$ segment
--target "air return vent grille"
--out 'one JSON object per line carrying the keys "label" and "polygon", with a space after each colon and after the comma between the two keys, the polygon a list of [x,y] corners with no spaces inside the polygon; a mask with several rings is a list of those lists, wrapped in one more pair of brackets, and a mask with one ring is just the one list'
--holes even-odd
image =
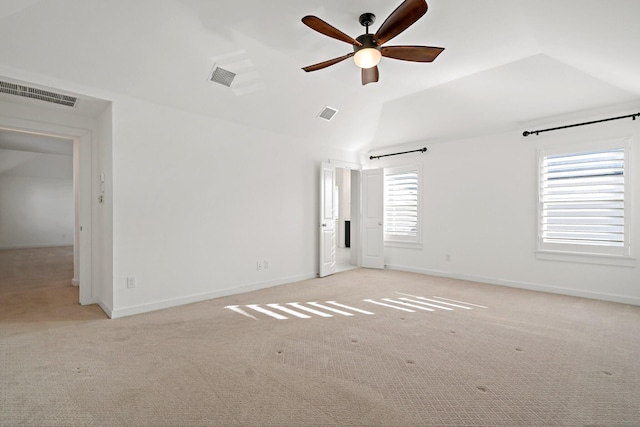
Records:
{"label": "air return vent grille", "polygon": [[17,84],[1,81],[0,82],[0,93],[4,93],[29,98],[70,107],[74,107],[77,101],[76,97],[69,96],[40,89]]}
{"label": "air return vent grille", "polygon": [[323,108],[323,110],[316,116],[327,121],[329,121],[337,114],[338,110],[327,106]]}
{"label": "air return vent grille", "polygon": [[228,70],[224,69],[220,67],[215,67],[211,75],[210,81],[218,83],[228,87],[230,87],[233,81],[236,76],[236,74]]}

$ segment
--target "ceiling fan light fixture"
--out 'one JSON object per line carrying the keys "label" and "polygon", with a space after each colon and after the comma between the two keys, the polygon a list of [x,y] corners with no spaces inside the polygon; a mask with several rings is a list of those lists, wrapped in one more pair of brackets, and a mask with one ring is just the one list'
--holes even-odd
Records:
{"label": "ceiling fan light fixture", "polygon": [[366,33],[356,38],[356,40],[362,45],[358,46],[354,46],[354,61],[357,66],[365,69],[377,66],[382,56],[381,53],[380,48],[376,43],[374,39],[374,35]]}
{"label": "ceiling fan light fixture", "polygon": [[354,61],[357,66],[361,68],[371,68],[377,66],[382,56],[379,49],[368,47],[370,48],[364,48],[357,51],[354,56]]}

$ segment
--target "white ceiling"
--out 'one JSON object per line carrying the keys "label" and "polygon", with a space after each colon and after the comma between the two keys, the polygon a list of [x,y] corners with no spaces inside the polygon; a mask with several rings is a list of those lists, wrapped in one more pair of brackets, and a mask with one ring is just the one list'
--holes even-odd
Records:
{"label": "white ceiling", "polygon": [[[386,45],[411,44],[445,47],[445,51],[431,64],[411,63],[384,58],[380,65],[380,82],[362,87],[359,70],[351,60],[308,74],[300,68],[349,53],[352,46],[314,32],[299,21],[304,15],[314,14],[353,37],[364,32],[357,19],[363,11],[377,14],[374,32],[401,0],[246,0],[241,2],[202,0],[0,0],[0,66],[42,75],[61,82],[125,94],[200,114],[288,135],[313,144],[329,144],[352,150],[364,151],[416,141],[440,141],[514,129],[541,119],[618,105],[640,105],[640,25],[640,0],[430,0],[427,15]],[[206,81],[215,63],[239,74],[231,88]],[[315,117],[326,104],[340,111],[330,123]]]}

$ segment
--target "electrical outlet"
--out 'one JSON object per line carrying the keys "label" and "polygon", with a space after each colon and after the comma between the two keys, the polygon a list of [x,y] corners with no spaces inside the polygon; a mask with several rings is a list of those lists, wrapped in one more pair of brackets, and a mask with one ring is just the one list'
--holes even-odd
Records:
{"label": "electrical outlet", "polygon": [[135,277],[127,277],[127,288],[135,288],[136,284],[135,281]]}
{"label": "electrical outlet", "polygon": [[264,260],[263,265],[264,265],[264,269],[266,270],[270,268],[270,264],[269,260]]}
{"label": "electrical outlet", "polygon": [[262,269],[262,263],[261,261],[257,261],[256,264],[256,269],[259,271],[263,270]]}

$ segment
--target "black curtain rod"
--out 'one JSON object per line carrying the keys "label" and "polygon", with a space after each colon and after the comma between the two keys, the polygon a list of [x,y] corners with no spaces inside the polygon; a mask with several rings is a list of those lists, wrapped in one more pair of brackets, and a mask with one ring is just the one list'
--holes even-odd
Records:
{"label": "black curtain rod", "polygon": [[411,153],[416,152],[421,152],[423,153],[427,151],[427,149],[428,148],[424,147],[421,149],[414,150],[408,151],[395,153],[382,155],[376,156],[370,156],[370,160],[374,159],[378,159],[384,157],[393,156],[398,155]]}
{"label": "black curtain rod", "polygon": [[575,124],[558,127],[546,129],[531,131],[524,131],[522,135],[526,137],[532,134],[538,135],[540,133],[557,130],[580,126],[588,125],[598,123],[628,118],[631,118],[636,121],[636,117],[640,116],[640,113],[639,113],[629,115],[610,118],[593,121]]}

